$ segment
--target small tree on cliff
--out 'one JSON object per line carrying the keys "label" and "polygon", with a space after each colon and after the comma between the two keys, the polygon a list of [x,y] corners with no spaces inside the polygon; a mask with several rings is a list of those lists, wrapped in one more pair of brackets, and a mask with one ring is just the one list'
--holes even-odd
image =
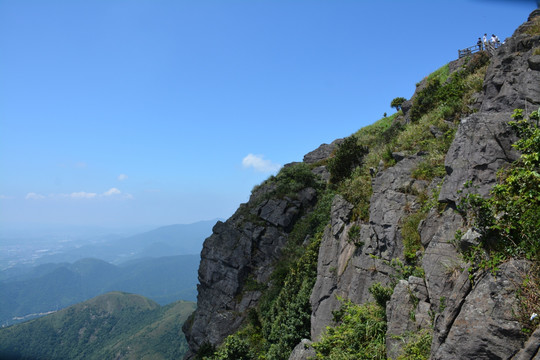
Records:
{"label": "small tree on cliff", "polygon": [[396,109],[396,111],[402,110],[401,109],[401,107],[404,101],[405,103],[406,99],[402,97],[397,97],[393,99],[390,105],[391,107]]}

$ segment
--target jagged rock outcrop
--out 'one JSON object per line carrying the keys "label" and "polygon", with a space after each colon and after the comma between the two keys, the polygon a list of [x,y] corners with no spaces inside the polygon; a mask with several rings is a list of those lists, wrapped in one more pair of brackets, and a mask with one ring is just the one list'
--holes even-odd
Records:
{"label": "jagged rock outcrop", "polygon": [[183,329],[190,346],[190,352],[185,356],[189,360],[204,343],[213,346],[219,345],[225,337],[237,330],[245,319],[248,310],[256,305],[261,295],[261,291],[245,285],[248,280],[253,284],[267,284],[275,263],[287,241],[288,235],[294,224],[302,215],[309,212],[317,199],[317,191],[310,187],[306,187],[297,192],[295,198],[272,196],[276,189],[276,183],[268,182],[255,189],[248,203],[241,205],[235,214],[225,222],[219,222],[214,226],[212,235],[204,241],[199,270],[199,279],[197,309],[184,325]]}
{"label": "jagged rock outcrop", "polygon": [[522,326],[515,318],[515,312],[517,305],[516,289],[521,283],[528,269],[528,262],[524,261],[513,260],[502,265],[497,275],[487,272],[472,286],[458,289],[453,306],[448,307],[443,314],[436,319],[435,324],[436,334],[432,348],[432,359],[510,359],[522,345],[525,337],[521,330]]}
{"label": "jagged rock outcrop", "polygon": [[[432,333],[431,359],[535,359],[539,358],[540,336],[536,330],[527,343],[514,312],[517,305],[516,290],[530,266],[526,260],[513,260],[500,265],[497,273],[481,272],[471,281],[468,266],[460,252],[477,244],[478,235],[456,209],[464,190],[487,196],[495,183],[497,171],[518,158],[518,154],[510,145],[517,139],[507,125],[514,108],[536,110],[540,105],[540,75],[538,55],[534,55],[534,49],[540,48],[540,36],[524,33],[531,23],[526,23],[492,55],[485,77],[482,93],[474,94],[471,108],[478,111],[459,120],[457,132],[445,159],[446,176],[429,182],[412,178],[412,173],[430,154],[398,152],[390,154],[397,164],[385,169],[382,165],[371,171],[373,192],[370,200],[369,221],[361,221],[353,216],[354,206],[338,195],[333,199],[330,224],[325,229],[319,250],[316,281],[311,294],[311,339],[300,342],[291,355],[290,360],[307,359],[314,354],[309,342],[319,340],[326,327],[333,324],[333,311],[340,308],[340,296],[358,304],[374,300],[368,289],[375,283],[395,285],[394,292],[387,304],[387,328],[386,347],[388,358],[397,359],[407,341],[405,335],[423,330]],[[226,222],[217,224],[211,237],[205,241],[199,273],[200,280],[198,309],[184,327],[192,351],[188,358],[205,342],[216,345],[240,326],[248,309],[254,306],[261,295],[260,291],[244,289],[246,278],[265,283],[295,221],[311,207],[317,192],[308,188],[301,191],[296,199],[264,197],[274,190],[270,183],[255,190],[249,203],[243,206]],[[396,283],[395,276],[399,270],[390,264],[394,258],[406,262],[402,231],[404,220],[420,208],[420,194],[431,196],[438,192],[438,205],[432,208],[417,227],[423,249],[417,253],[418,264],[423,270],[424,276],[408,276]],[[329,175],[323,161],[331,156],[340,140],[328,145],[324,145],[304,157],[305,163],[322,165],[312,170],[328,181]],[[410,112],[414,97],[402,104],[404,116],[397,120],[402,124],[410,122]],[[446,135],[439,128],[432,127],[428,130],[434,138],[441,139]],[[458,71],[465,59],[450,63],[450,71]],[[417,84],[417,92],[425,87],[425,81]],[[458,230],[465,235],[456,237]]]}
{"label": "jagged rock outcrop", "polygon": [[[432,359],[509,359],[522,347],[524,337],[512,312],[516,305],[516,286],[525,274],[526,262],[514,261],[503,265],[498,276],[486,273],[472,285],[467,268],[460,255],[459,245],[466,246],[468,241],[474,241],[472,232],[459,243],[454,240],[457,230],[467,231],[466,224],[455,208],[466,182],[470,182],[475,192],[486,196],[496,181],[496,172],[503,166],[517,159],[518,155],[511,145],[516,139],[507,124],[515,108],[537,109],[540,104],[540,73],[536,68],[536,59],[531,50],[540,46],[540,37],[522,34],[529,24],[525,24],[493,56],[485,77],[483,94],[476,95],[478,112],[461,120],[454,140],[447,155],[445,164],[447,173],[440,190],[439,202],[448,204],[443,211],[432,209],[420,226],[421,242],[425,249],[421,262],[426,278],[399,281],[387,306],[388,325],[387,340],[387,356],[397,358],[404,341],[395,337],[427,327],[428,316],[442,312],[435,321],[432,351]],[[393,270],[381,261],[403,257],[400,230],[405,207],[415,208],[415,197],[410,189],[417,185],[426,188],[427,184],[415,183],[411,176],[411,170],[418,161],[418,156],[401,160],[395,166],[379,172],[373,182],[369,224],[362,224],[361,242],[364,246],[354,249],[346,240],[347,229],[353,225],[339,212],[332,212],[332,227],[325,235],[320,250],[317,282],[312,293],[312,340],[318,340],[326,325],[332,325],[332,311],[339,307],[336,295],[361,303],[371,300],[367,290],[373,282],[389,283]],[[406,122],[410,121],[407,116],[412,104],[412,99],[402,105]],[[529,353],[533,353],[539,344],[528,344]],[[412,289],[411,280],[415,283],[416,296]],[[425,84],[419,83],[416,91],[421,90]],[[376,254],[377,260],[368,256]],[[340,232],[333,224],[339,224]],[[437,137],[436,129],[431,133]]]}
{"label": "jagged rock outcrop", "polygon": [[[311,337],[317,341],[327,325],[332,324],[332,312],[340,307],[339,297],[346,298],[356,303],[362,303],[373,299],[368,288],[375,283],[389,284],[390,279],[389,275],[394,273],[394,269],[389,265],[390,259],[403,257],[403,249],[400,230],[400,220],[411,210],[417,206],[415,195],[411,194],[411,189],[417,186],[426,186],[421,182],[416,181],[410,177],[410,172],[423,159],[419,156],[410,156],[386,171],[380,172],[373,181],[373,194],[371,198],[370,222],[366,224],[350,222],[352,206],[339,196],[334,199],[331,216],[331,226],[325,231],[319,252],[317,280],[311,296],[312,312]],[[349,230],[354,226],[360,226],[360,237],[356,242],[349,240]]]}

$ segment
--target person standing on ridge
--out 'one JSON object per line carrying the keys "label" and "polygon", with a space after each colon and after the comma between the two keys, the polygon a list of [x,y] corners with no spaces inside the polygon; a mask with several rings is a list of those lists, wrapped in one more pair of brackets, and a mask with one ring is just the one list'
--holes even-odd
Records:
{"label": "person standing on ridge", "polygon": [[478,50],[481,51],[483,50],[483,43],[481,38],[479,37],[477,42]]}

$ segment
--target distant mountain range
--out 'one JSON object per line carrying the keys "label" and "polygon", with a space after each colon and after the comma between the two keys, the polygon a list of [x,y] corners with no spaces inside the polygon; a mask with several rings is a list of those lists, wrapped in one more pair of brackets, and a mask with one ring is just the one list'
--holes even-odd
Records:
{"label": "distant mountain range", "polygon": [[158,359],[180,359],[188,349],[181,327],[195,307],[195,303],[180,301],[162,307],[155,302],[144,297],[120,292],[111,292],[32,321],[0,329],[0,359]]}
{"label": "distant mountain range", "polygon": [[197,272],[199,261],[199,255],[179,255],[173,256],[132,260],[119,266],[97,259],[83,259],[71,264],[67,263],[49,264],[40,265],[25,273],[0,282],[0,325],[7,325],[28,320],[110,291],[122,291],[136,293],[150,298],[163,305],[180,299],[185,300],[195,301],[196,297]]}
{"label": "distant mountain range", "polygon": [[165,226],[143,233],[123,238],[85,245],[62,252],[44,256],[38,260],[38,263],[47,263],[72,262],[88,257],[101,259],[116,264],[139,258],[168,256],[172,255],[201,254],[203,240],[212,233],[212,228],[215,224],[217,220],[211,220],[209,221],[202,221],[191,224],[177,224]]}

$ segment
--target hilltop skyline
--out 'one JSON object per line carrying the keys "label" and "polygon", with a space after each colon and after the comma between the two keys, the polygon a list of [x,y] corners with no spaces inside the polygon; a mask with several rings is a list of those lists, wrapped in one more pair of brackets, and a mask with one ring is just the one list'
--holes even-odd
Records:
{"label": "hilltop skyline", "polygon": [[457,50],[473,45],[485,33],[505,39],[525,20],[536,4],[460,0],[452,3],[423,1],[369,3],[354,1],[213,1],[49,2],[0,0],[0,173],[0,225],[4,227],[46,225],[153,226],[229,217],[241,203],[247,201],[252,187],[278,171],[281,165],[298,160],[320,145],[348,135],[392,112],[390,101],[397,96],[412,97],[415,84],[437,68],[457,58]]}

